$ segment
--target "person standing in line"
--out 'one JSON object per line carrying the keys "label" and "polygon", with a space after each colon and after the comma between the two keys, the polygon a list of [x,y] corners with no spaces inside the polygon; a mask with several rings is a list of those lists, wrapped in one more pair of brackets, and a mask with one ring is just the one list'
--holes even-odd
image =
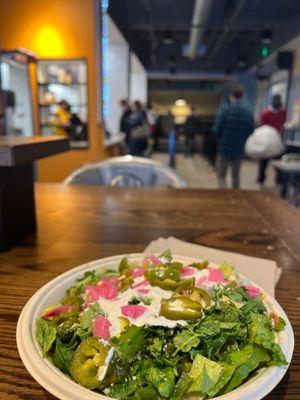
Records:
{"label": "person standing in line", "polygon": [[134,101],[133,105],[132,112],[129,118],[130,132],[130,154],[136,156],[144,157],[148,146],[148,142],[149,134],[150,133],[148,124],[147,119],[147,115],[140,101]]}
{"label": "person standing in line", "polygon": [[174,115],[173,115],[171,110],[168,110],[167,115],[164,116],[163,123],[163,128],[165,136],[169,137],[170,134],[176,130],[175,124],[175,120]]}
{"label": "person standing in line", "polygon": [[213,131],[218,140],[216,164],[216,171],[220,188],[227,188],[226,177],[228,167],[231,166],[232,178],[232,188],[238,189],[240,186],[240,170],[242,159],[244,155],[244,149],[246,140],[253,131],[254,129],[254,120],[252,114],[242,103],[244,91],[242,85],[235,85],[230,89],[229,96],[229,105],[223,107],[217,116],[213,127]]}
{"label": "person standing in line", "polygon": [[172,114],[171,110],[169,110],[167,115],[165,118],[165,122],[164,127],[166,132],[168,136],[168,144],[169,162],[169,166],[173,168],[175,168],[175,164],[176,162],[175,158],[176,148],[176,128],[174,115]]}
{"label": "person standing in line", "polygon": [[148,141],[148,155],[150,156],[152,153],[154,148],[157,147],[157,132],[158,116],[157,112],[153,109],[152,105],[149,101],[146,108],[147,120],[149,128],[149,133],[150,135]]}
{"label": "person standing in line", "polygon": [[[283,132],[284,123],[286,122],[286,111],[283,107],[281,97],[279,94],[275,94],[272,98],[271,103],[268,107],[263,110],[260,117],[260,126],[266,125],[270,126],[276,129],[281,136]],[[257,181],[263,188],[266,177],[266,171],[270,158],[267,158],[259,161],[258,176]]]}
{"label": "person standing in line", "polygon": [[146,110],[148,125],[149,123],[150,132],[151,136],[154,136],[157,123],[158,116],[157,112],[153,109],[152,104],[149,102],[148,102]]}
{"label": "person standing in line", "polygon": [[195,114],[195,109],[193,106],[191,109],[191,113],[187,118],[184,125],[184,131],[186,136],[185,145],[185,154],[186,156],[191,155],[195,152],[195,138],[200,132],[200,121],[199,117]]}
{"label": "person standing in line", "polygon": [[122,109],[122,114],[120,120],[120,132],[124,133],[125,135],[125,143],[126,149],[125,147],[125,152],[128,153],[130,148],[130,124],[129,119],[132,112],[129,102],[125,99],[120,100],[120,105]]}

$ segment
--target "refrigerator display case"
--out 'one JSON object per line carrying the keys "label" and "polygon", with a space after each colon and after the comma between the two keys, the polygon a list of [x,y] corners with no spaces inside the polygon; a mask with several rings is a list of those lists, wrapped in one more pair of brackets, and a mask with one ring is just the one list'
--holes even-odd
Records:
{"label": "refrigerator display case", "polygon": [[38,98],[40,130],[41,134],[46,136],[51,135],[65,135],[69,137],[71,147],[76,148],[87,148],[89,144],[88,137],[88,127],[87,123],[88,119],[87,72],[87,67],[85,59],[66,59],[62,60],[54,59],[39,59],[37,65]]}
{"label": "refrigerator display case", "polygon": [[13,51],[1,51],[0,56],[0,82],[1,86],[0,113],[0,133],[4,135],[34,136],[33,110],[32,97],[30,85],[29,68],[29,64],[36,61],[34,56],[24,51],[15,50]]}

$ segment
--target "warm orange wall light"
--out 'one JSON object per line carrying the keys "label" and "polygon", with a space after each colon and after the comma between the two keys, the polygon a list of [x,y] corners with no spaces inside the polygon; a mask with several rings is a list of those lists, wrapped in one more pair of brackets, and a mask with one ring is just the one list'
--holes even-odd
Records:
{"label": "warm orange wall light", "polygon": [[60,31],[55,27],[51,25],[44,25],[37,29],[34,35],[33,42],[34,51],[40,56],[45,57],[62,57],[65,52],[64,39]]}

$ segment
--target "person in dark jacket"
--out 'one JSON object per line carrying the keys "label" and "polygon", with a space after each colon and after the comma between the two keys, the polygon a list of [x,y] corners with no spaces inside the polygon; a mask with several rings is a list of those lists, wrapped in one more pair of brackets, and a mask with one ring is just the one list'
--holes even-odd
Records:
{"label": "person in dark jacket", "polygon": [[184,125],[184,131],[186,136],[185,145],[185,154],[187,155],[191,155],[194,153],[195,149],[195,139],[196,135],[200,133],[200,121],[199,117],[195,114],[195,110],[193,106],[191,111],[192,111],[191,115],[188,116]]}
{"label": "person in dark jacket", "polygon": [[226,178],[226,174],[229,166],[231,166],[232,172],[232,188],[239,188],[240,182],[240,168],[244,152],[245,143],[247,138],[254,131],[254,120],[251,112],[242,104],[243,92],[243,86],[237,85],[230,88],[229,99],[230,104],[222,108],[217,117],[214,124],[213,131],[217,137],[218,143],[216,165],[216,170],[220,188],[227,188]]}
{"label": "person in dark jacket", "polygon": [[133,104],[132,112],[129,118],[130,134],[130,154],[135,156],[139,156],[144,157],[148,144],[148,139],[150,132],[147,120],[147,115],[140,101],[135,101]]}
{"label": "person in dark jacket", "polygon": [[120,120],[120,132],[124,133],[125,135],[125,143],[126,147],[125,151],[128,152],[130,147],[130,126],[129,119],[132,111],[130,105],[128,101],[124,99],[120,100],[120,105],[123,111]]}

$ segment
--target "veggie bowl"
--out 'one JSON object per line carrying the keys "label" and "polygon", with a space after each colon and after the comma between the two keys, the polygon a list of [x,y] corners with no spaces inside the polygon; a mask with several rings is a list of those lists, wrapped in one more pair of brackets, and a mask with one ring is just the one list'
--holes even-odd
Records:
{"label": "veggie bowl", "polygon": [[172,255],[168,250],[160,255],[147,255],[139,254],[112,257],[92,262],[68,271],[42,287],[27,303],[20,316],[17,329],[17,340],[19,352],[26,367],[33,377],[48,391],[63,400],[122,399],[172,399],[203,399],[214,398],[228,400],[261,399],[275,387],[285,373],[292,356],[294,341],[293,332],[287,317],[279,304],[260,288],[246,278],[238,274],[232,266],[224,261],[220,266],[207,261]]}

